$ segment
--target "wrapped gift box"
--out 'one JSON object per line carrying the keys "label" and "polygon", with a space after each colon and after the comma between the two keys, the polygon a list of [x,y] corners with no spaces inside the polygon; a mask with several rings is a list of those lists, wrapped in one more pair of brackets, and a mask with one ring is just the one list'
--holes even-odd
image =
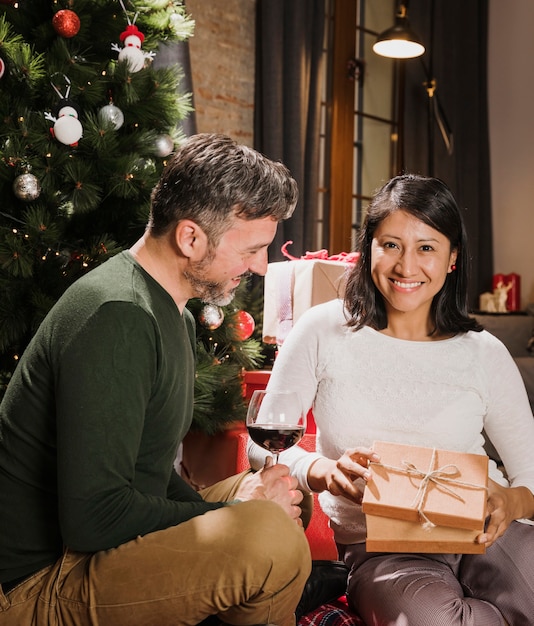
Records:
{"label": "wrapped gift box", "polygon": [[366,515],[367,534],[366,545],[366,551],[371,552],[431,553],[476,554],[485,554],[485,545],[476,543],[476,537],[480,534],[480,530],[470,530],[438,526],[426,528],[418,522],[412,522],[371,515]]}
{"label": "wrapped gift box", "polygon": [[341,261],[303,259],[270,263],[265,277],[264,292],[263,342],[281,345],[293,325],[304,312],[311,307],[330,300],[342,297],[346,280],[346,276],[353,264]]}
{"label": "wrapped gift box", "polygon": [[365,514],[410,522],[422,527],[433,525],[478,532],[483,531],[486,510],[488,471],[488,456],[376,441],[373,447],[380,457],[380,463],[371,463],[373,479],[367,483],[362,502],[362,509]]}

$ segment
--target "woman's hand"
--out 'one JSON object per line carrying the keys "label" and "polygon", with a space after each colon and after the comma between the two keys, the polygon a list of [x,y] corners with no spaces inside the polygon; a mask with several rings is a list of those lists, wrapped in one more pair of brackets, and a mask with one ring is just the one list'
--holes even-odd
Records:
{"label": "woman's hand", "polygon": [[266,460],[264,467],[259,471],[247,475],[241,483],[235,496],[236,499],[244,501],[251,500],[270,500],[278,503],[297,524],[303,526],[300,516],[302,512],[299,505],[303,498],[302,492],[297,489],[297,479],[290,475],[289,469],[286,465],[280,464],[273,465],[272,457],[268,456]]}
{"label": "woman's hand", "polygon": [[504,487],[489,478],[488,488],[487,511],[489,519],[484,533],[478,536],[478,543],[485,544],[487,548],[492,545],[498,537],[504,534],[511,522],[517,519],[527,518],[528,519],[534,517],[534,497],[530,490],[525,487]]}
{"label": "woman's hand", "polygon": [[369,448],[358,447],[347,450],[337,461],[324,457],[314,462],[308,471],[308,484],[316,492],[327,490],[334,496],[343,496],[360,505],[363,493],[354,483],[359,477],[367,481],[371,479],[372,474],[368,467],[370,462],[380,462],[380,457]]}

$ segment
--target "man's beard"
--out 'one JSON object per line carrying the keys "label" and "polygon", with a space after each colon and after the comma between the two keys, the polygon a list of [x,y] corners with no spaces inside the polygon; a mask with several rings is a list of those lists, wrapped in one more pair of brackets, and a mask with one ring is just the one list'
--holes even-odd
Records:
{"label": "man's beard", "polygon": [[195,294],[202,302],[222,306],[229,304],[234,298],[237,286],[229,291],[225,291],[225,284],[206,280],[201,277],[201,275],[184,270],[183,274],[193,288]]}
{"label": "man's beard", "polygon": [[213,255],[209,253],[206,257],[200,261],[192,265],[190,269],[183,272],[184,277],[188,280],[195,293],[195,297],[198,297],[202,302],[222,306],[229,304],[233,299],[238,286],[229,290],[225,289],[226,283],[210,281],[204,278],[206,268],[210,265],[213,260]]}

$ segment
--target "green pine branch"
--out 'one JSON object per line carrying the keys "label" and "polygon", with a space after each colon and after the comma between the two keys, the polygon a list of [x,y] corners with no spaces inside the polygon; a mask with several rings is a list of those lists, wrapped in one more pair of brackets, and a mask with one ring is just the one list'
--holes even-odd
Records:
{"label": "green pine branch", "polygon": [[[192,35],[194,24],[179,1],[167,0],[127,1],[128,16],[116,0],[76,0],[67,6],[80,17],[80,32],[69,38],[58,36],[51,21],[59,6],[52,0],[25,0],[18,8],[0,3],[0,55],[7,67],[0,81],[0,293],[0,397],[27,343],[51,307],[72,282],[122,249],[132,244],[144,230],[149,209],[151,191],[159,179],[168,154],[162,154],[161,139],[170,137],[174,145],[182,139],[179,124],[191,111],[191,95],[180,90],[183,73],[181,67],[155,68],[149,61],[143,70],[133,73],[112,48],[131,18],[145,35],[142,50],[157,53],[160,42],[182,41]],[[188,305],[197,322],[197,368],[193,427],[208,433],[218,432],[231,422],[244,420],[247,410],[243,394],[243,371],[260,368],[263,361],[261,338],[261,293],[243,284],[232,304],[222,308],[225,319],[218,328],[208,329],[201,320],[202,302],[192,300]],[[53,132],[60,102],[67,97],[77,105],[83,135],[72,146],[59,142]],[[237,321],[238,311],[249,311],[257,321],[253,336],[242,339]],[[124,123],[117,129],[104,108],[111,103],[123,112]],[[33,177],[36,184],[28,194],[16,185],[21,175]]]}

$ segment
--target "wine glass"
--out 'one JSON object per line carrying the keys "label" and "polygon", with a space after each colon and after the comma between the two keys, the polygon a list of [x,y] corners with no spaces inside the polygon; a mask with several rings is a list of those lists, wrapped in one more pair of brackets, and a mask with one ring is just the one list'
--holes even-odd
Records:
{"label": "wine glass", "polygon": [[296,391],[254,390],[248,407],[246,423],[250,437],[254,442],[274,455],[274,464],[278,463],[279,453],[298,443],[304,434],[306,427],[306,413],[303,408],[300,396]]}

